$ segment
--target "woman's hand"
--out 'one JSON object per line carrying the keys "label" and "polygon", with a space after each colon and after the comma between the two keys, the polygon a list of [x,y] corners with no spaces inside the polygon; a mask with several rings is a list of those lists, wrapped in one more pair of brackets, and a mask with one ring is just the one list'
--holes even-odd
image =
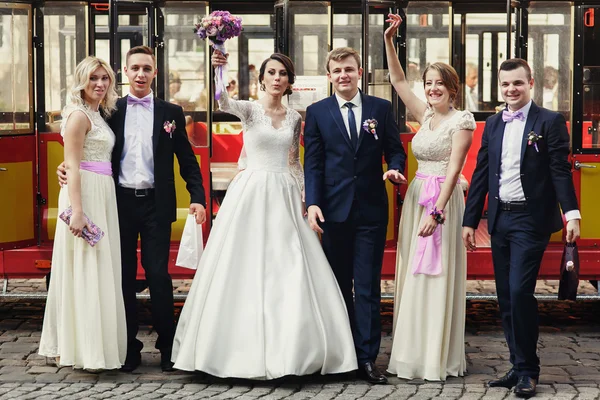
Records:
{"label": "woman's hand", "polygon": [[433,234],[435,230],[438,226],[438,222],[435,221],[431,216],[427,216],[423,222],[422,222],[420,227],[418,231],[418,236],[427,237]]}
{"label": "woman's hand", "polygon": [[85,226],[89,231],[90,229],[87,223],[86,219],[83,213],[80,213],[73,213],[70,220],[69,228],[72,234],[77,237],[81,237],[82,231]]}
{"label": "woman's hand", "polygon": [[218,50],[214,50],[214,51],[211,57],[211,63],[213,67],[222,66],[226,65],[227,63],[228,53],[224,55],[223,54],[222,52]]}
{"label": "woman's hand", "polygon": [[386,29],[384,33],[384,37],[387,39],[392,39],[396,37],[396,34],[399,27],[402,22],[402,18],[399,15],[395,14],[388,14],[388,19],[384,22],[389,22],[390,26]]}

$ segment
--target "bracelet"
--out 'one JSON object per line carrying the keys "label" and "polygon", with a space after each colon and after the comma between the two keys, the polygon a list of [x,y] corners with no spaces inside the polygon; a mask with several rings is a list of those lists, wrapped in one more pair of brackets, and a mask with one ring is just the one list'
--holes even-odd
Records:
{"label": "bracelet", "polygon": [[445,218],[443,214],[443,210],[438,210],[437,207],[434,207],[430,214],[433,220],[437,222],[439,224],[444,224],[445,220]]}

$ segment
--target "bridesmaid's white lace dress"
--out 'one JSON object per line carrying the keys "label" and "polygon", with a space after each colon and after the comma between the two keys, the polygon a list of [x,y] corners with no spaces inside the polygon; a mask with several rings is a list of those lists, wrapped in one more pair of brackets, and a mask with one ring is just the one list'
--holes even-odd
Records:
{"label": "bridesmaid's white lace dress", "polygon": [[214,224],[179,321],[175,337],[172,359],[177,369],[203,371],[215,376],[255,379],[273,379],[288,375],[324,374],[347,372],[357,368],[355,351],[347,313],[341,293],[316,235],[309,227],[302,213],[303,170],[299,161],[299,147],[301,116],[289,108],[281,127],[275,128],[259,103],[233,100],[223,96],[220,101],[220,109],[236,115],[242,120],[244,132],[244,150],[240,162],[241,171],[231,183]]}
{"label": "bridesmaid's white lace dress", "polygon": [[[39,354],[49,357],[60,356],[60,364],[77,368],[94,369],[118,369],[125,362],[127,341],[125,313],[121,285],[121,267],[119,227],[114,180],[111,176],[80,170],[81,180],[81,198],[84,213],[105,232],[105,236],[93,247],[83,240],[72,235],[67,225],[57,218],[52,259],[52,267],[39,350]],[[65,122],[74,111],[84,112],[91,122],[91,129],[85,136],[82,161],[110,162],[115,136],[100,114],[87,108],[70,106],[63,113],[63,135]],[[66,186],[60,189],[58,204],[58,214],[70,206],[68,190]]]}
{"label": "bridesmaid's white lace dress", "polygon": [[[446,222],[442,226],[442,272],[438,275],[413,274],[414,258],[417,245],[417,232],[423,218],[430,218],[426,209],[418,203],[424,180],[413,179],[407,190],[400,223],[396,269],[396,281],[394,311],[394,336],[388,371],[402,378],[410,379],[445,380],[447,376],[462,376],[466,371],[465,346],[464,342],[466,298],[466,251],[462,242],[462,221],[464,213],[464,194],[461,186],[457,183],[445,209]],[[468,111],[459,111],[434,129],[429,128],[433,113],[429,108],[423,118],[423,124],[412,141],[412,150],[418,162],[418,172],[431,176],[446,176],[452,148],[452,135],[459,130],[472,130],[476,127],[473,115]]]}

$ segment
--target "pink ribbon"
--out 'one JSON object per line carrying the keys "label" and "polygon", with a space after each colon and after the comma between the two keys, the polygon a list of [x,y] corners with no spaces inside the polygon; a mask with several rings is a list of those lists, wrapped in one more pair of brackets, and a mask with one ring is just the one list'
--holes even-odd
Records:
{"label": "pink ribbon", "polygon": [[[417,246],[413,261],[413,267],[412,271],[413,275],[419,274],[434,275],[439,275],[442,271],[442,226],[438,224],[432,235],[425,237],[417,236]],[[445,176],[441,176],[427,175],[417,172],[415,177],[424,181],[421,190],[419,201],[419,205],[425,207],[425,218],[431,218],[429,212],[433,209],[441,190],[440,186],[445,180]]]}
{"label": "pink ribbon", "polygon": [[99,174],[103,175],[112,176],[112,167],[111,162],[84,161],[80,162],[80,169]]}

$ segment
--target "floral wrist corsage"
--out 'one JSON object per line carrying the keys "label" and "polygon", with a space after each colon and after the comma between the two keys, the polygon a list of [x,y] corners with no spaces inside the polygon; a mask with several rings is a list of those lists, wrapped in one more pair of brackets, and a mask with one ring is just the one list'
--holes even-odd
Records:
{"label": "floral wrist corsage", "polygon": [[439,224],[444,224],[445,220],[444,213],[443,215],[443,210],[438,210],[437,207],[434,207],[433,210],[431,210],[430,214],[433,220],[437,222]]}

